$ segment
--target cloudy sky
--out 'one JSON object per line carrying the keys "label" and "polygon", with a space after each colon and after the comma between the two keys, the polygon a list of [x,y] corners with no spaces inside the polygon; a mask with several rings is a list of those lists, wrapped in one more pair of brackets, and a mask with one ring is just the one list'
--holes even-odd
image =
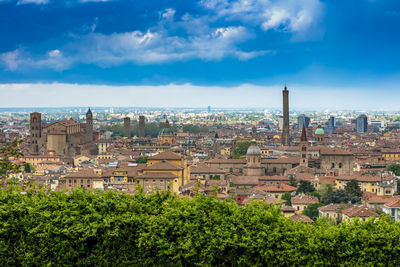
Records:
{"label": "cloudy sky", "polygon": [[0,107],[19,106],[187,106],[200,107],[209,105],[223,107],[279,107],[281,103],[281,90],[286,82],[291,92],[291,103],[298,108],[351,108],[398,109],[396,98],[400,97],[400,1],[392,0],[165,0],[129,1],[125,0],[0,0]]}

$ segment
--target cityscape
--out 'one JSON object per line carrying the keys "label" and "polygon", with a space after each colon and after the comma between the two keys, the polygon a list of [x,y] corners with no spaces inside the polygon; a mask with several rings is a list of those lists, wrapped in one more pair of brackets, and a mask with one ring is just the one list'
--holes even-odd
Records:
{"label": "cityscape", "polygon": [[328,0],[206,0],[182,2],[177,1],[79,0],[0,0],[0,84],[0,266],[127,266],[396,266],[400,265],[400,129],[399,85],[400,4],[387,0],[334,1]]}

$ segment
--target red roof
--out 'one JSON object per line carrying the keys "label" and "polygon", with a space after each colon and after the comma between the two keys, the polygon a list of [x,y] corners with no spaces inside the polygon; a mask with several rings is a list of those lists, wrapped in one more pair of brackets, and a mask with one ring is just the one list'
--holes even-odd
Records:
{"label": "red roof", "polygon": [[348,216],[349,217],[372,217],[370,216],[378,217],[378,214],[367,207],[366,207],[362,205],[356,205],[349,208],[343,210],[342,213]]}
{"label": "red roof", "polygon": [[290,192],[295,191],[298,189],[294,187],[289,185],[283,184],[281,185],[275,185],[257,186],[252,189],[255,191],[273,192]]}

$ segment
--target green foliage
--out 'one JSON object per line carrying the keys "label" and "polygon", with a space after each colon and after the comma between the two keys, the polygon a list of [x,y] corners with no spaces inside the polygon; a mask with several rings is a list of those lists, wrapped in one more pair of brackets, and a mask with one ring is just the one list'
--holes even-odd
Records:
{"label": "green foliage", "polygon": [[148,157],[146,156],[142,157],[140,157],[136,159],[136,163],[143,163],[141,164],[147,163]]}
{"label": "green foliage", "polygon": [[346,193],[355,197],[360,198],[361,198],[362,194],[362,192],[357,180],[353,179],[349,181],[348,181],[345,187],[345,189]]}
{"label": "green foliage", "polygon": [[391,171],[397,176],[400,176],[400,164],[391,164],[387,166],[386,169],[386,170]]}
{"label": "green foliage", "polygon": [[318,208],[324,205],[321,203],[312,203],[314,204],[310,204],[303,210],[303,214],[309,217],[313,220],[315,221],[318,218],[319,214]]}
{"label": "green foliage", "polygon": [[20,151],[18,147],[22,142],[22,140],[16,139],[9,145],[5,146],[0,149],[0,177],[1,181],[4,181],[6,177],[7,178],[9,173],[18,173],[22,172],[21,165],[17,163],[13,163],[10,159],[11,158],[17,159],[23,156],[22,152]]}
{"label": "green foliage", "polygon": [[251,144],[251,143],[247,141],[242,141],[244,142],[238,142],[233,150],[233,158],[241,158],[241,156],[246,155],[247,151]]}
{"label": "green foliage", "polygon": [[315,190],[315,189],[311,183],[312,182],[308,181],[300,180],[299,186],[296,192],[298,194],[312,192],[316,191]]}
{"label": "green foliage", "polygon": [[282,194],[282,200],[286,200],[286,204],[287,206],[291,206],[292,205],[291,202],[291,193],[289,192],[284,192],[286,193]]}
{"label": "green foliage", "polygon": [[322,198],[322,202],[325,204],[338,203],[336,204],[343,203],[356,203],[360,202],[360,198],[354,195],[348,193],[344,190],[339,189],[339,190],[332,191]]}
{"label": "green foliage", "polygon": [[295,187],[297,187],[297,182],[295,178],[291,175],[289,178],[289,185]]}
{"label": "green foliage", "polygon": [[213,180],[220,180],[220,175],[215,175],[210,179]]}
{"label": "green foliage", "polygon": [[314,192],[307,192],[307,195],[310,195],[315,197],[318,198],[319,201],[321,201],[321,196],[320,192],[316,191],[312,191]]}
{"label": "green foliage", "polygon": [[279,208],[256,201],[244,207],[239,207],[232,201],[222,201],[212,197],[206,197],[199,194],[191,199],[177,197],[164,192],[147,195],[141,190],[135,196],[111,192],[99,193],[79,190],[68,193],[56,192],[28,191],[24,194],[14,190],[0,190],[0,262],[1,266],[132,266],[302,266],[306,265],[395,266],[400,265],[400,224],[396,223],[384,216],[377,220],[371,219],[365,222],[353,220],[336,226],[319,219],[315,224],[294,222],[280,215]]}

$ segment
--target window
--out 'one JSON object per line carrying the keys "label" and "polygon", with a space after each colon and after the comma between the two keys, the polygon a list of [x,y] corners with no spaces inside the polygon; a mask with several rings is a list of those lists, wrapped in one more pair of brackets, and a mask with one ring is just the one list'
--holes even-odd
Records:
{"label": "window", "polygon": [[273,173],[276,173],[276,167],[273,168]]}
{"label": "window", "polygon": [[83,180],[81,178],[80,182],[83,183]]}
{"label": "window", "polygon": [[302,154],[302,157],[303,159],[306,158],[306,154]]}
{"label": "window", "polygon": [[335,163],[332,163],[331,166],[332,169],[335,168]]}
{"label": "window", "polygon": [[243,169],[241,168],[239,168],[239,172],[242,173],[243,173]]}
{"label": "window", "polygon": [[230,168],[229,171],[232,172],[233,172],[233,168]]}
{"label": "window", "polygon": [[302,151],[306,151],[306,147],[304,145],[302,148]]}
{"label": "window", "polygon": [[391,216],[394,217],[395,217],[395,210],[393,207],[391,210]]}
{"label": "window", "polygon": [[90,188],[90,184],[88,184],[87,187]]}
{"label": "window", "polygon": [[342,168],[342,163],[339,163],[339,168]]}

